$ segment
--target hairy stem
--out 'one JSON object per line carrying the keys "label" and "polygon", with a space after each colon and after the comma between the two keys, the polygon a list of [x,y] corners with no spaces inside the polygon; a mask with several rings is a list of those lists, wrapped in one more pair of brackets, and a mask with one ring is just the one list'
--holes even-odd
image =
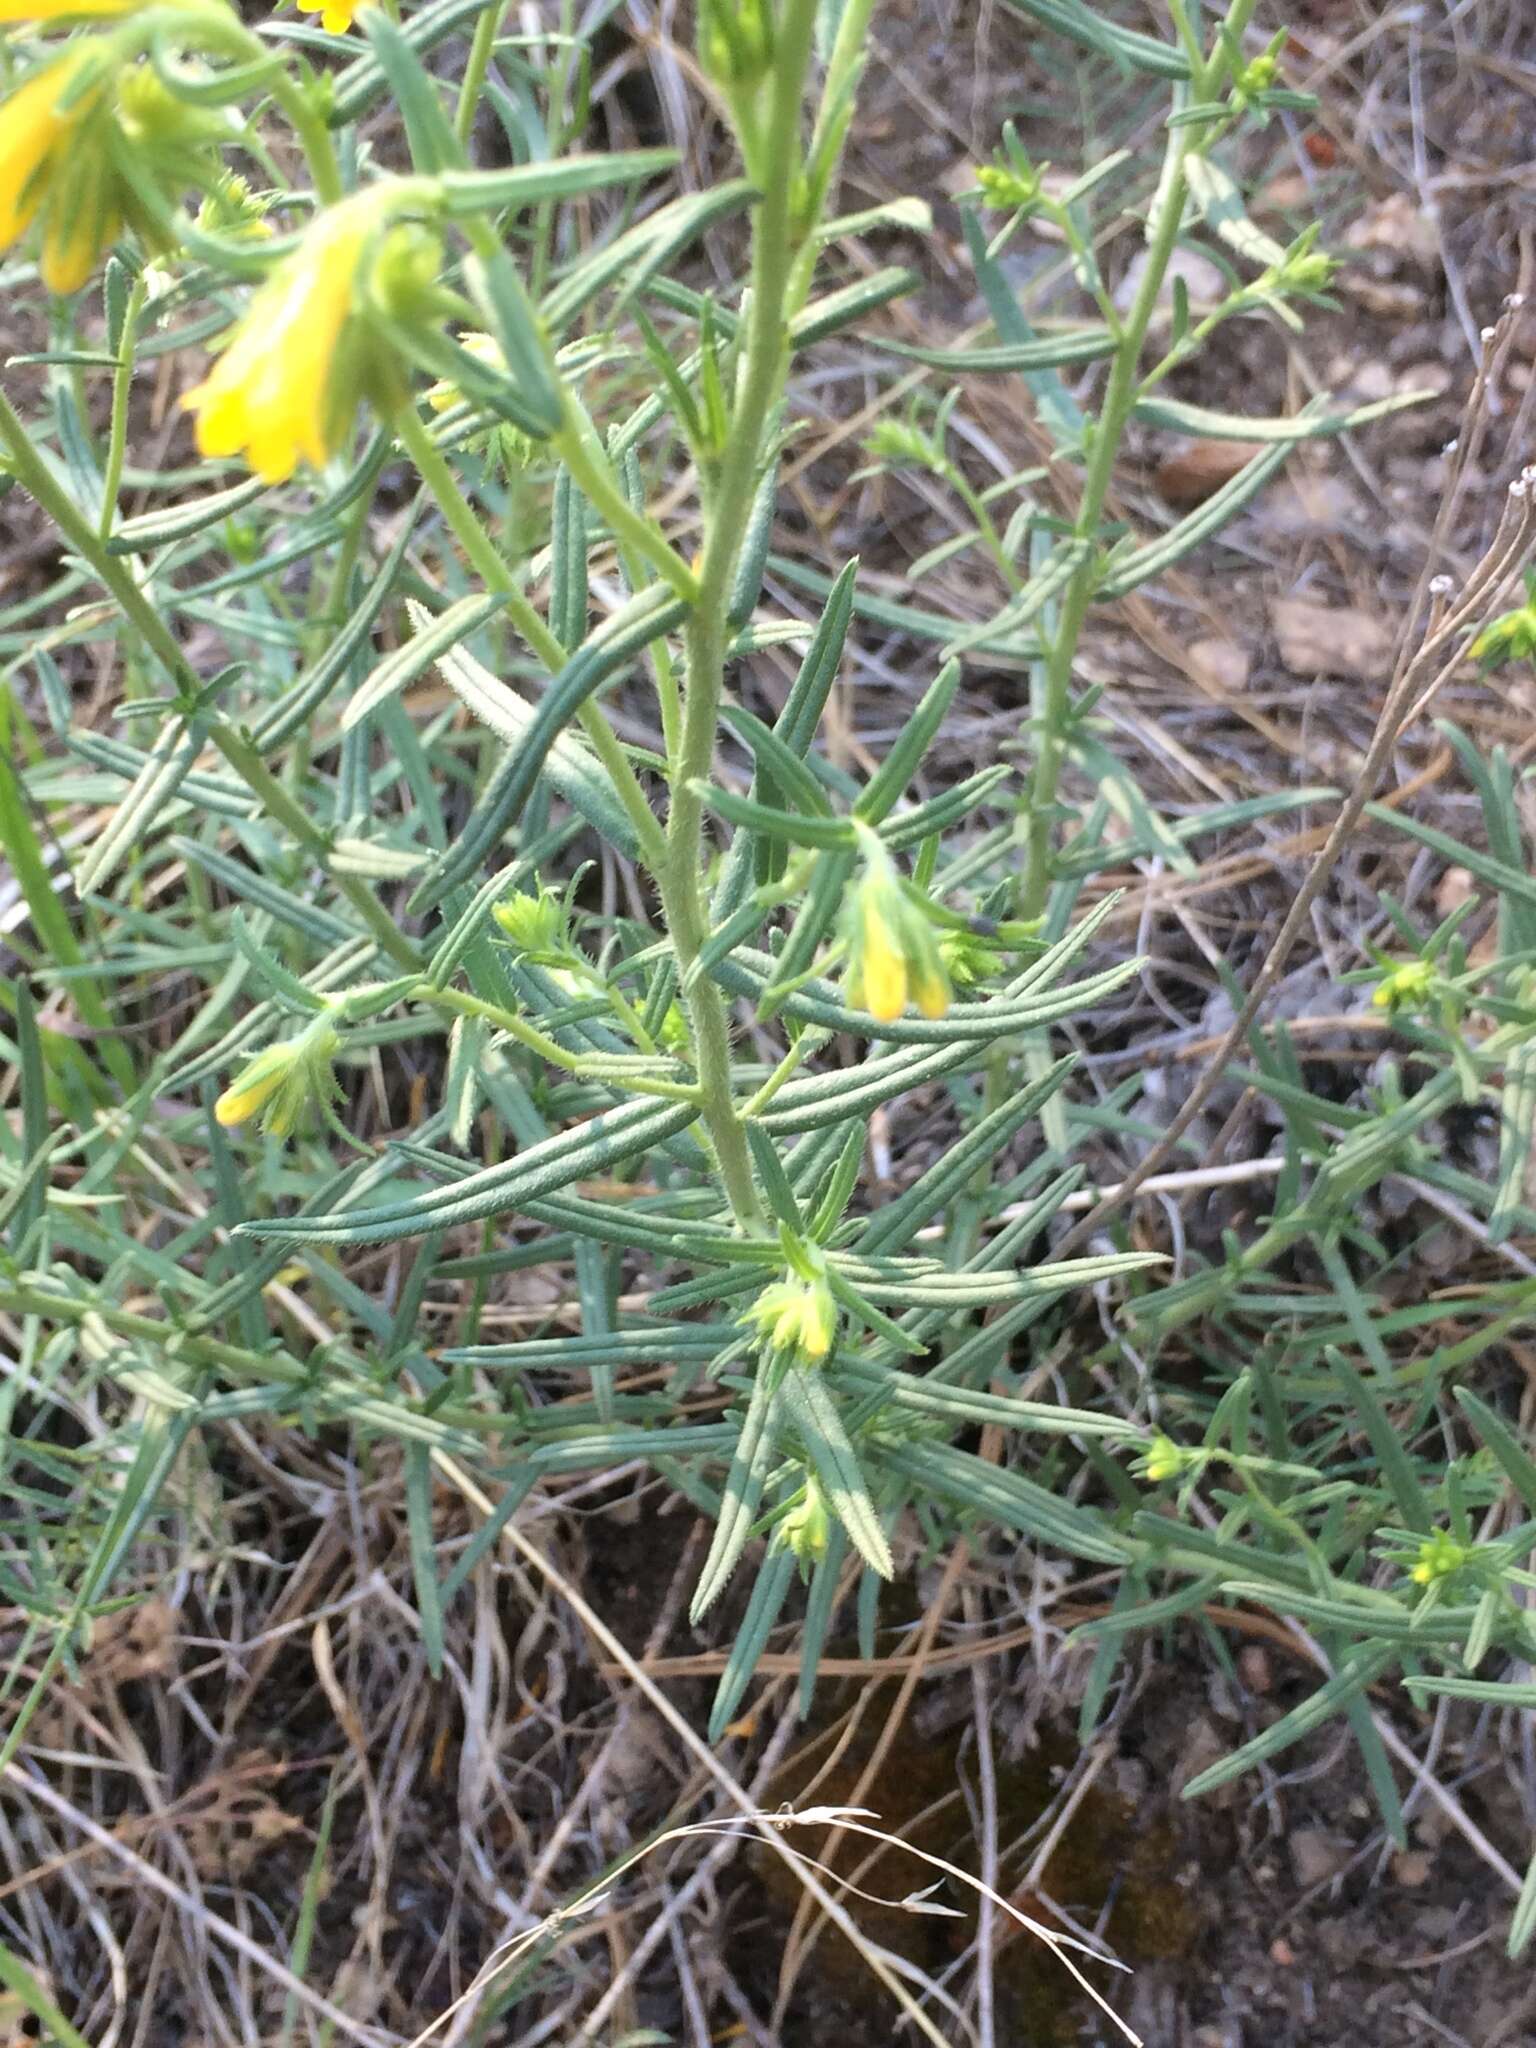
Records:
{"label": "hairy stem", "polygon": [[768,175],[754,224],[750,305],[729,437],[719,470],[699,574],[698,600],[686,631],[687,679],[680,746],[670,766],[671,791],[666,860],[657,878],[693,1028],[706,1116],[727,1191],[740,1223],[760,1228],[764,1218],[751,1171],[745,1131],[732,1097],[728,1021],[720,991],[707,977],[687,978],[708,934],[703,887],[703,808],[693,784],[710,772],[723,688],[730,588],[758,481],[764,435],[784,384],[792,287],[805,225],[795,220],[794,194],[802,173],[801,109],[816,13],[815,0],[790,0],[779,26],[763,156]]}
{"label": "hairy stem", "polygon": [[[505,597],[508,618],[552,675],[563,667],[569,655],[517,583],[511,569],[457,483],[451,467],[411,402],[395,415],[396,432],[456,538],[488,588]],[[589,702],[579,714],[584,733],[610,777],[635,830],[642,858],[654,872],[665,859],[665,839],[631,765],[601,708]]]}

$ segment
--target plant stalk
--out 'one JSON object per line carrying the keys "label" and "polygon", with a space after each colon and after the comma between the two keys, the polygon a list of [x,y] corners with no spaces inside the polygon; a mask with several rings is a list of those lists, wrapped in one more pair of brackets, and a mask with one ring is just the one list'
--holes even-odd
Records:
{"label": "plant stalk", "polygon": [[[1092,544],[1096,538],[1120,445],[1138,394],[1140,357],[1180,230],[1187,190],[1184,168],[1191,148],[1191,130],[1179,127],[1170,131],[1143,276],[1119,338],[1102,407],[1094,424],[1092,445],[1074,535]],[[1056,801],[1071,720],[1071,680],[1079,639],[1100,571],[1099,550],[1091,547],[1063,593],[1059,622],[1046,665],[1036,757],[1026,798],[1026,857],[1015,914],[1024,920],[1041,916],[1050,892]]]}
{"label": "plant stalk", "polygon": [[728,1018],[720,991],[705,975],[689,983],[689,971],[708,937],[703,888],[703,806],[693,784],[709,777],[720,711],[729,627],[727,613],[731,583],[756,491],[764,435],[786,376],[792,284],[805,226],[794,218],[795,191],[802,173],[801,109],[814,32],[817,0],[791,0],[779,24],[763,158],[769,173],[754,223],[751,293],[741,368],[699,573],[698,600],[686,630],[687,672],[681,741],[671,765],[666,859],[657,879],[691,1022],[707,1123],[733,1210],[743,1227],[760,1231],[766,1220],[753,1178],[744,1126],[733,1102]]}

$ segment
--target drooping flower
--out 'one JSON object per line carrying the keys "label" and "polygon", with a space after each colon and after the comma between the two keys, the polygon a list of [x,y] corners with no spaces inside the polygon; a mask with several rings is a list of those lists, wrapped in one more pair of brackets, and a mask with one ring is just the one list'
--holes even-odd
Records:
{"label": "drooping flower", "polygon": [[119,229],[119,218],[112,191],[114,182],[98,120],[104,98],[104,74],[97,46],[84,40],[30,76],[0,106],[0,251],[13,246],[40,216],[43,236],[38,268],[48,289],[62,295],[78,289]]}
{"label": "drooping flower", "polygon": [[913,1000],[926,1018],[935,1019],[945,1016],[950,1003],[950,988],[934,927],[919,905],[909,898],[888,852],[871,831],[860,834],[865,858],[863,872],[850,897],[846,926],[850,958],[847,986],[850,1001],[865,1008],[879,1022],[899,1019]]}
{"label": "drooping flower", "polygon": [[258,1118],[263,1129],[278,1137],[290,1136],[310,1102],[332,1105],[341,1093],[332,1068],[341,1040],[328,1014],[320,1014],[299,1035],[268,1046],[254,1058],[215,1103],[213,1112],[221,1126],[230,1127]]}
{"label": "drooping flower", "polygon": [[[36,223],[41,229],[38,268],[46,286],[62,296],[79,289],[126,225],[152,253],[164,249],[168,198],[188,186],[205,187],[220,176],[219,150],[233,132],[231,115],[174,94],[149,62],[126,62],[111,36],[77,38],[55,59],[30,75],[0,106],[0,249],[12,246]],[[83,8],[49,10],[53,14],[88,11]]]}
{"label": "drooping flower", "polygon": [[365,265],[380,228],[381,208],[373,188],[326,209],[314,220],[297,248],[261,284],[210,374],[182,399],[197,418],[197,442],[204,456],[221,457],[242,453],[266,482],[283,482],[305,461],[319,468],[342,447],[366,379],[359,303]]}

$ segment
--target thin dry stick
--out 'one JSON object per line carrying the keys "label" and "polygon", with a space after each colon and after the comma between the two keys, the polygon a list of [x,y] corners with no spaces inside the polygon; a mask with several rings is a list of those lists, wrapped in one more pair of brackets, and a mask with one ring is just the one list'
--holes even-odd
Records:
{"label": "thin dry stick", "polygon": [[1347,847],[1379,783],[1398,738],[1411,717],[1418,715],[1461,664],[1460,637],[1483,621],[1488,606],[1528,551],[1536,518],[1532,503],[1533,473],[1528,471],[1512,486],[1499,531],[1454,606],[1433,585],[1433,564],[1459,498],[1461,483],[1486,434],[1488,389],[1513,339],[1521,301],[1514,300],[1485,341],[1484,357],[1468,407],[1467,424],[1458,444],[1456,477],[1437,521],[1435,543],[1407,618],[1418,618],[1426,596],[1434,594],[1426,638],[1410,660],[1406,642],[1361,771],[1317,859],[1306,876],[1246,1000],[1208,1066],[1164,1134],[1116,1191],[1099,1202],[1054,1248],[1058,1259],[1081,1247],[1172,1158],[1182,1137],[1214,1094],[1285,965],[1332,870]]}
{"label": "thin dry stick", "polygon": [[[971,1667],[979,1803],[982,1876],[989,1887],[995,1887],[998,1875],[998,1796],[992,1737],[991,1677],[985,1660],[977,1660]],[[976,1940],[976,1979],[977,2025],[981,2048],[995,2048],[994,1981],[995,1913],[989,1896],[983,1892],[977,1921]],[[973,1588],[966,1587],[962,1596],[968,1624],[977,1624],[979,1604]]]}
{"label": "thin dry stick", "polygon": [[[717,1827],[734,1828],[735,1834],[722,1837],[670,1899],[666,1911],[657,1915],[584,2021],[570,2048],[579,2048],[579,2044],[596,2040],[621,1991],[637,1974],[661,1939],[678,1932],[679,1917],[698,1893],[706,1889],[728,1857],[744,1823],[727,1819],[699,1824],[711,1832]],[[759,1762],[757,1782],[766,1788],[794,1731],[793,1717],[785,1716],[770,1742],[767,1756]],[[708,2040],[708,2033],[700,2033],[699,2040]]]}

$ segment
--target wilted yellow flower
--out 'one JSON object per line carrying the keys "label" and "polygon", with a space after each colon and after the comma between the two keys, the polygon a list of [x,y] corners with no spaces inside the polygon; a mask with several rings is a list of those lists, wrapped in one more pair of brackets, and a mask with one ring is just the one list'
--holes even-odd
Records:
{"label": "wilted yellow flower", "polygon": [[371,0],[297,0],[300,11],[321,13],[321,25],[327,32],[340,35],[352,27],[356,16],[364,5],[371,4]]}
{"label": "wilted yellow flower", "polygon": [[884,1023],[900,1018],[912,1000],[928,1019],[943,1018],[950,1004],[950,988],[934,928],[919,905],[909,899],[887,852],[872,832],[864,834],[865,870],[851,896],[847,924],[850,959],[848,990],[850,1000]]}
{"label": "wilted yellow flower", "polygon": [[184,396],[183,404],[197,415],[197,443],[204,456],[219,457],[244,452],[252,468],[267,482],[285,481],[303,461],[321,467],[340,447],[352,422],[360,393],[355,328],[361,269],[380,222],[379,202],[371,190],[326,209],[310,226],[297,249],[279,264],[258,290],[208,377]]}
{"label": "wilted yellow flower", "polygon": [[43,235],[39,266],[45,285],[62,296],[79,288],[121,225],[113,196],[114,181],[100,136],[91,134],[104,97],[96,46],[83,41],[25,80],[0,106],[0,250],[13,246],[41,214]]}
{"label": "wilted yellow flower", "polygon": [[331,1066],[341,1042],[328,1014],[321,1014],[296,1037],[270,1045],[256,1056],[213,1106],[217,1121],[227,1128],[259,1117],[263,1129],[278,1137],[290,1136],[310,1101],[334,1102],[340,1091]]}
{"label": "wilted yellow flower", "polygon": [[740,1320],[757,1331],[768,1350],[814,1364],[824,1362],[832,1349],[837,1323],[837,1306],[825,1280],[802,1281],[796,1277],[768,1284]]}

